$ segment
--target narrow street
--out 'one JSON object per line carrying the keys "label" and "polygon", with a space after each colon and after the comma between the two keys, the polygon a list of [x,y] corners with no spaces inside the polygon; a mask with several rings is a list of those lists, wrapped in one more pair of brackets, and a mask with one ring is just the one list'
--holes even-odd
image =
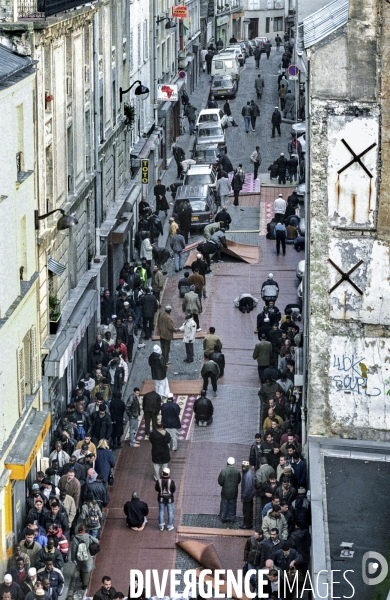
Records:
{"label": "narrow street", "polygon": [[[242,243],[259,246],[260,260],[258,264],[250,265],[224,257],[225,262],[215,265],[212,274],[207,277],[207,298],[203,304],[204,312],[199,317],[203,335],[211,324],[222,340],[226,363],[225,375],[218,382],[218,397],[214,399],[214,422],[209,428],[196,428],[192,420],[192,403],[201,389],[199,374],[203,358],[202,339],[197,339],[195,345],[195,361],[191,364],[182,363],[185,356],[183,340],[172,341],[168,376],[171,388],[182,407],[182,427],[178,450],[170,461],[171,477],[176,481],[175,512],[175,529],[171,532],[158,532],[158,507],[154,484],[149,441],[145,441],[141,422],[137,438],[141,442],[139,448],[132,448],[124,441],[117,460],[115,480],[101,541],[103,551],[97,557],[90,587],[91,594],[100,587],[102,574],[110,574],[115,588],[127,593],[130,568],[144,569],[189,569],[195,564],[175,543],[195,534],[195,539],[214,543],[225,568],[242,568],[242,554],[247,532],[237,529],[242,522],[240,501],[237,521],[231,531],[232,537],[211,535],[229,527],[218,519],[220,491],[217,481],[218,473],[225,465],[228,456],[234,456],[239,469],[242,460],[248,460],[249,447],[259,426],[259,384],[256,365],[252,353],[257,340],[256,317],[263,302],[251,314],[242,314],[233,304],[234,297],[248,291],[260,300],[262,283],[271,270],[281,289],[277,304],[283,314],[286,304],[297,300],[295,269],[300,257],[290,245],[285,256],[276,256],[274,242],[265,239],[266,224],[273,212],[273,201],[280,191],[287,197],[293,188],[263,187],[261,193],[247,194],[240,197],[240,207],[230,207],[232,222],[227,238]],[[277,76],[279,56],[274,50],[268,62],[264,53],[261,60],[261,72],[265,78],[265,90],[260,105],[261,114],[256,133],[245,134],[240,110],[247,100],[255,99],[254,80],[258,73],[254,67],[254,58],[249,58],[242,72],[238,96],[232,103],[232,112],[240,127],[227,129],[228,155],[236,167],[241,161],[246,172],[253,176],[249,156],[257,144],[261,146],[263,178],[269,179],[267,167],[282,152],[287,153],[290,126],[282,123],[282,138],[271,139],[270,117],[277,100]],[[147,527],[141,534],[126,528],[122,507],[135,489],[150,508]],[[155,341],[148,341],[145,348],[138,350],[131,371],[125,397],[137,386],[151,378],[147,361]],[[177,292],[178,278],[171,264],[161,304],[171,303],[173,307],[172,316],[178,328],[184,321]],[[190,101],[200,110],[206,105],[209,76],[203,73],[199,86]],[[175,179],[176,165],[172,162],[163,182],[167,185]],[[193,138],[186,134],[177,141],[186,151]],[[164,224],[164,243],[167,236],[168,223]],[[198,238],[191,236],[190,244]]]}

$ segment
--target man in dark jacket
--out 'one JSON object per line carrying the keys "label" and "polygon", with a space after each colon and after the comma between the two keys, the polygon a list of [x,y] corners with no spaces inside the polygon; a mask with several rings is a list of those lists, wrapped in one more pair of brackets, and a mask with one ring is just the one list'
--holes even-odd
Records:
{"label": "man in dark jacket", "polygon": [[[184,115],[187,116],[189,124],[189,129],[190,135],[194,134],[195,127],[196,115],[197,108],[195,107],[189,102],[186,106],[184,110]],[[207,60],[207,55],[206,56],[207,67],[209,70],[209,63]],[[211,61],[210,63],[210,73],[211,71]]]}
{"label": "man in dark jacket", "polygon": [[102,438],[108,441],[110,439],[112,431],[112,424],[110,416],[106,413],[106,405],[107,404],[103,403],[99,406],[99,410],[91,414],[91,425],[90,434],[93,442],[96,446]]}
{"label": "man in dark jacket", "polygon": [[221,377],[224,375],[225,363],[225,355],[221,352],[219,351],[219,347],[217,344],[214,348],[214,352],[211,354],[210,359],[216,363],[218,365],[220,373],[219,377]]}
{"label": "man in dark jacket", "polygon": [[244,121],[245,129],[246,133],[250,133],[249,132],[251,117],[251,112],[250,101],[248,101],[246,105],[242,108],[242,114]]}
{"label": "man in dark jacket", "polygon": [[116,591],[112,584],[110,576],[103,576],[102,581],[102,587],[97,591],[93,597],[93,600],[112,600],[116,595]]}
{"label": "man in dark jacket", "polygon": [[152,293],[151,288],[146,288],[146,292],[144,296],[140,297],[139,304],[142,310],[143,326],[144,336],[144,340],[150,339],[153,329],[153,321],[155,312],[158,310],[159,306],[158,302],[156,298]]}
{"label": "man in dark jacket", "polygon": [[150,432],[150,421],[152,421],[152,429],[155,430],[157,429],[157,416],[160,411],[162,401],[161,397],[158,393],[154,391],[149,391],[143,398],[143,407],[145,422],[145,434],[146,440],[149,436]]}
{"label": "man in dark jacket", "polygon": [[250,448],[249,461],[252,471],[256,471],[260,466],[261,449],[261,445],[262,437],[260,433],[255,433],[255,441]]}
{"label": "man in dark jacket", "polygon": [[180,406],[176,403],[173,402],[173,394],[169,393],[167,397],[167,402],[161,406],[162,427],[170,434],[172,440],[172,444],[171,448],[173,452],[177,452],[178,431],[181,427],[180,416]]}
{"label": "man in dark jacket", "polygon": [[275,129],[276,129],[279,135],[280,138],[281,134],[280,126],[282,118],[282,117],[280,112],[277,106],[276,106],[273,113],[272,114],[271,120],[272,124],[272,138],[276,137],[275,136]]}
{"label": "man in dark jacket", "polygon": [[255,60],[255,68],[258,69],[259,69],[260,60],[261,56],[261,50],[257,45],[253,53]]}
{"label": "man in dark jacket", "polygon": [[254,85],[258,99],[261,99],[264,87],[264,80],[260,73],[258,76],[256,80],[255,78],[255,85]]}
{"label": "man in dark jacket", "polygon": [[288,540],[290,547],[295,549],[300,555],[302,559],[299,565],[299,569],[304,576],[306,576],[310,560],[311,544],[311,536],[309,532],[305,527],[304,523],[300,521],[295,523],[295,529],[291,535]]}
{"label": "man in dark jacket", "polygon": [[143,531],[147,522],[146,518],[149,512],[148,505],[144,502],[140,500],[136,491],[134,491],[132,495],[132,500],[125,503],[124,508],[124,512],[126,516],[126,523],[128,527],[136,531]]}
{"label": "man in dark jacket", "polygon": [[178,211],[178,222],[180,229],[181,234],[184,238],[186,244],[188,244],[189,235],[190,235],[192,212],[192,208],[188,200],[184,200],[184,201],[180,203]]}
{"label": "man in dark jacket", "polygon": [[254,101],[255,100],[251,100],[250,108],[251,112],[251,122],[252,132],[255,132],[257,116],[258,118],[260,115],[260,110],[258,106]]}
{"label": "man in dark jacket", "polygon": [[44,568],[45,564],[48,559],[52,560],[55,568],[62,570],[63,568],[63,558],[61,552],[55,546],[54,538],[51,536],[47,538],[47,545],[38,551],[36,558],[36,569]]}
{"label": "man in dark jacket", "polygon": [[224,230],[228,230],[231,222],[232,221],[231,217],[226,208],[221,208],[215,217],[215,222],[219,222],[220,223],[220,227],[226,229]]}
{"label": "man in dark jacket", "polygon": [[264,542],[264,538],[263,533],[261,529],[256,529],[254,535],[249,538],[246,542],[244,550],[244,560],[248,566],[248,570],[259,570],[262,556],[262,550]]}
{"label": "man in dark jacket", "polygon": [[157,216],[160,211],[164,211],[167,217],[167,211],[169,207],[166,197],[166,187],[162,184],[160,179],[158,179],[157,184],[154,188],[154,192],[156,203],[156,212]]}
{"label": "man in dark jacket", "polygon": [[167,531],[172,531],[174,528],[173,524],[174,518],[174,493],[176,490],[175,482],[170,479],[170,468],[165,467],[162,472],[162,478],[156,481],[155,489],[158,493],[159,513],[159,527],[160,531],[163,531],[165,527],[165,508],[167,509],[168,517]]}
{"label": "man in dark jacket", "polygon": [[233,166],[227,154],[222,152],[223,153],[217,154],[218,158],[220,169],[221,170],[229,174],[231,172],[234,170]]}
{"label": "man in dark jacket", "polygon": [[283,542],[282,548],[276,551],[274,559],[275,566],[279,568],[283,571],[287,573],[289,569],[293,567],[302,562],[302,557],[296,550],[292,548],[288,542]]}
{"label": "man in dark jacket", "polygon": [[50,589],[53,590],[53,594],[57,598],[61,595],[65,584],[65,581],[61,571],[53,566],[53,561],[49,559],[45,563],[45,567],[37,570],[38,578],[42,580],[44,578],[49,579],[50,583]]}
{"label": "man in dark jacket", "polygon": [[46,532],[52,523],[56,523],[62,530],[65,536],[68,537],[69,533],[69,524],[67,516],[65,512],[63,513],[60,512],[60,506],[58,501],[53,501],[51,505],[51,510],[46,516],[44,522],[44,528]]}
{"label": "man in dark jacket", "polygon": [[202,390],[201,395],[195,402],[193,406],[193,410],[195,415],[195,421],[197,425],[203,424],[208,425],[212,423],[213,419],[213,414],[214,410],[212,402],[206,396],[206,391]]}
{"label": "man in dark jacket", "polygon": [[[140,389],[137,387],[135,387],[132,394],[130,395],[125,404],[126,413],[129,419],[129,445],[132,447],[139,447],[139,445],[136,441],[136,435],[138,428],[138,421],[140,414],[140,405],[139,401]],[[146,423],[146,417],[145,420]],[[149,423],[150,426],[150,420]]]}
{"label": "man in dark jacket", "polygon": [[261,564],[261,568],[263,568],[266,561],[270,559],[274,560],[275,555],[278,550],[281,549],[284,542],[279,536],[279,532],[278,528],[272,528],[270,531],[270,537],[264,541],[263,547],[263,551]]}
{"label": "man in dark jacket", "polygon": [[85,488],[84,493],[84,498],[88,498],[91,493],[93,498],[97,503],[101,509],[107,506],[109,502],[110,498],[106,488],[103,482],[103,478],[101,475],[97,475],[94,469],[92,468],[87,471],[87,479]]}
{"label": "man in dark jacket", "polygon": [[241,481],[241,473],[234,465],[236,460],[232,457],[229,457],[227,461],[227,465],[220,473],[218,479],[218,483],[221,487],[221,494],[220,517],[223,523],[230,522],[234,522],[236,518],[237,501],[238,493],[238,487]]}
{"label": "man in dark jacket", "polygon": [[24,594],[21,589],[20,585],[13,581],[11,574],[5,574],[3,581],[0,585],[0,598],[3,598],[3,593],[8,591],[11,595],[10,600],[24,600]]}
{"label": "man in dark jacket", "polygon": [[203,379],[203,389],[206,393],[210,378],[213,390],[214,397],[218,396],[217,395],[217,381],[220,375],[220,370],[218,364],[209,358],[204,364],[201,370],[201,375]]}
{"label": "man in dark jacket", "polygon": [[268,40],[267,40],[264,45],[265,52],[267,56],[267,59],[269,59],[270,54],[272,46],[271,42]]}
{"label": "man in dark jacket", "polygon": [[253,499],[255,495],[254,478],[253,472],[250,468],[249,461],[242,461],[242,469],[241,492],[241,502],[242,500],[244,522],[240,529],[252,529],[253,525]]}
{"label": "man in dark jacket", "polygon": [[149,440],[152,445],[152,459],[154,470],[154,475],[155,481],[159,481],[161,469],[166,469],[171,459],[170,452],[170,447],[171,437],[169,433],[163,429],[162,422],[157,422],[157,429],[151,431],[149,438]]}

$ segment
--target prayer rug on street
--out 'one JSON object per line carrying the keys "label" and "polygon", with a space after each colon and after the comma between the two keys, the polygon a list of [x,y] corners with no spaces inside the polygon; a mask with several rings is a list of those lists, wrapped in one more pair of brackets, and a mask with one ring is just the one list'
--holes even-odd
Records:
{"label": "prayer rug on street", "polygon": [[[258,179],[254,181],[253,174],[254,173],[246,173],[245,176],[245,181],[242,188],[241,193],[245,194],[246,193],[258,193],[260,190],[260,173]],[[233,172],[229,174],[229,180],[231,181],[233,177]],[[232,191],[230,195],[234,195]]]}
{"label": "prayer rug on street", "polygon": [[[179,395],[174,395],[173,401],[180,406],[180,413],[179,417],[181,422],[181,428],[179,431],[178,440],[184,440],[188,439],[193,416],[193,406],[196,399],[198,398],[199,394],[181,394]],[[136,436],[136,441],[139,442],[145,439],[145,421],[143,413],[139,419],[138,430]]]}

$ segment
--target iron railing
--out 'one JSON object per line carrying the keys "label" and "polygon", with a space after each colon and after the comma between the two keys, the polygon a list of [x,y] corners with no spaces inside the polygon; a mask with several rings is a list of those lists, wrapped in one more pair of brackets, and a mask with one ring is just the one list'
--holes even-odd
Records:
{"label": "iron railing", "polygon": [[18,10],[18,18],[43,19],[70,10],[87,3],[87,0],[18,0],[17,4]]}

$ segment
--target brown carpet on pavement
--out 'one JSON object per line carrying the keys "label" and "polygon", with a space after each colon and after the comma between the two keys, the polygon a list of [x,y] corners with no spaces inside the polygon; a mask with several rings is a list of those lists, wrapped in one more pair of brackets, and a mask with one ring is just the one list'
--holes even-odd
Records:
{"label": "brown carpet on pavement", "polygon": [[223,569],[223,566],[213,544],[214,543],[205,544],[194,539],[188,540],[177,541],[177,545],[184,550],[204,567],[212,570],[219,569]]}
{"label": "brown carpet on pavement", "polygon": [[[169,387],[171,392],[175,395],[185,395],[200,394],[201,390],[202,390],[203,380],[169,380]],[[143,381],[141,390],[140,395],[142,396],[147,393],[155,390],[154,381],[152,380]]]}
{"label": "brown carpet on pavement", "polygon": [[[158,511],[157,494],[153,477],[153,466],[151,460],[151,444],[145,440],[138,448],[130,448],[127,443],[123,443],[115,468],[115,486],[108,491],[111,497],[101,540],[103,551],[96,556],[96,568],[92,573],[89,595],[93,595],[101,586],[102,575],[109,574],[117,591],[122,591],[126,596],[129,586],[129,569],[139,569],[143,572],[147,569],[157,569],[161,578],[162,570],[175,568],[176,546],[176,529],[171,532],[158,530]],[[178,491],[175,497],[175,527],[181,522],[182,515],[180,498],[183,485],[184,470],[189,442],[183,441],[178,444],[178,451],[173,453],[169,466]],[[149,509],[148,522],[143,532],[137,532],[127,528],[123,507],[136,489],[141,500],[147,502]]]}
{"label": "brown carpet on pavement", "polygon": [[233,215],[235,210],[239,210],[239,207],[257,207],[259,206],[259,198],[260,194],[256,192],[257,193],[241,194],[239,196],[239,205],[236,209],[233,205],[234,200],[233,195],[229,195],[229,204],[230,214]]}
{"label": "brown carpet on pavement", "polygon": [[231,240],[227,240],[227,249],[221,246],[221,250],[223,253],[238,259],[242,260],[247,263],[252,264],[259,263],[260,256],[259,247],[246,244],[240,244]]}

